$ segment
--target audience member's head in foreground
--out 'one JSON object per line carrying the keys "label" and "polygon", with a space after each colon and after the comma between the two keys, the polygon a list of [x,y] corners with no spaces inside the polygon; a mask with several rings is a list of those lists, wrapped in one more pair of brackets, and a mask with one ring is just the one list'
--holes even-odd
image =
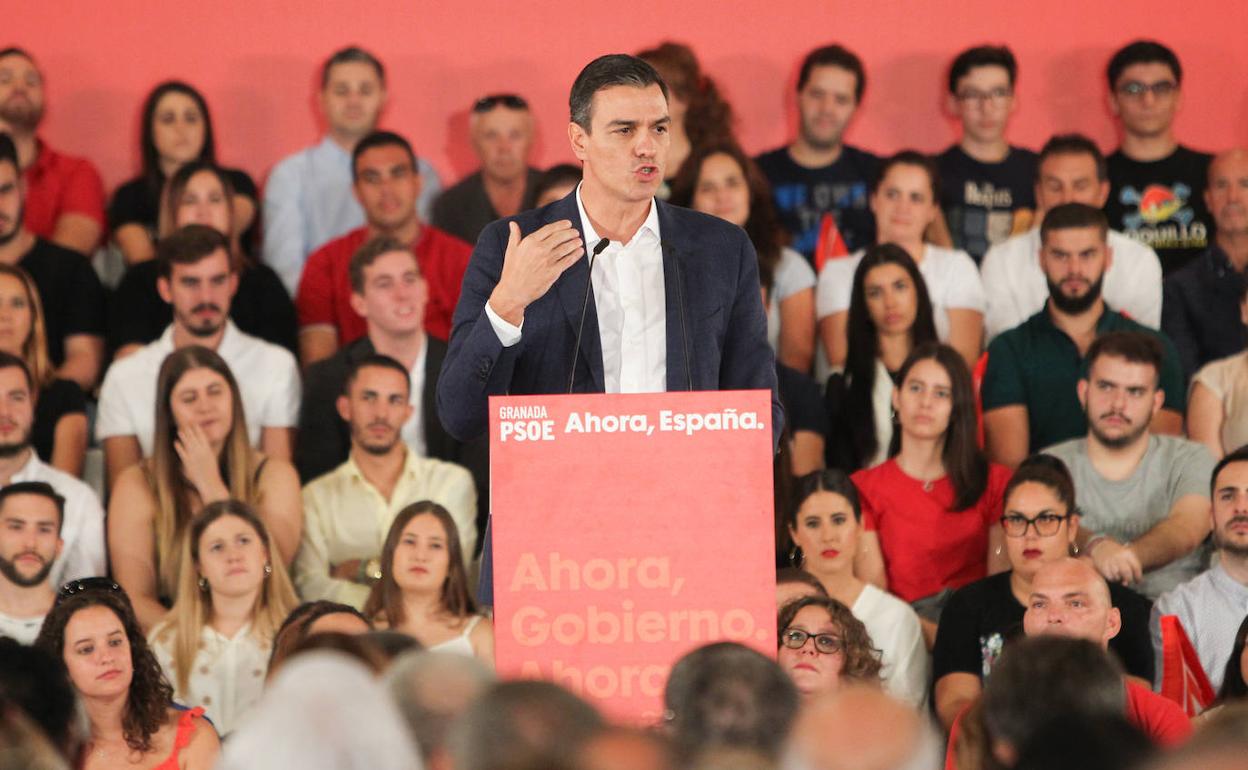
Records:
{"label": "audience member's head in foreground", "polygon": [[504,767],[537,768],[545,767],[569,768],[574,766],[577,753],[588,739],[597,734],[604,724],[594,707],[570,692],[550,682],[517,680],[493,685],[474,701],[452,726],[447,739],[453,767],[457,770],[495,770]]}
{"label": "audience member's head in foreground", "polygon": [[0,637],[0,697],[19,710],[34,723],[66,761],[76,765],[89,737],[90,727],[79,707],[76,691],[60,658],[41,648],[23,645],[10,638]]}
{"label": "audience member's head in foreground", "polygon": [[365,634],[372,630],[372,625],[358,610],[351,606],[326,600],[319,600],[304,603],[292,610],[282,623],[275,635],[268,670],[268,678],[272,679],[276,671],[306,637],[319,633]]}
{"label": "audience member's head in foreground", "polygon": [[396,658],[383,679],[420,750],[423,762],[428,770],[450,770],[453,766],[447,737],[452,726],[478,697],[493,683],[494,677],[489,668],[475,658],[452,653],[422,650],[406,653]]}
{"label": "audience member's head in foreground", "polygon": [[940,742],[933,730],[914,708],[874,687],[851,686],[809,700],[805,703],[794,727],[785,764],[787,768],[811,770],[917,770],[939,766]]}

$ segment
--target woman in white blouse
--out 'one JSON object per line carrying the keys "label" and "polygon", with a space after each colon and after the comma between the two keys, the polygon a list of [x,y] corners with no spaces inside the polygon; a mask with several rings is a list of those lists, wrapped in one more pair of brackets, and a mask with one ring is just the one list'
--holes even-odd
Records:
{"label": "woman in white blouse", "polygon": [[202,706],[222,736],[231,732],[262,693],[274,633],[298,602],[285,568],[262,521],[249,506],[233,499],[210,503],[197,515],[184,540],[176,601],[169,615],[153,629],[150,639],[154,652],[175,688],[175,700],[188,707]]}
{"label": "woman in white blouse", "polygon": [[[929,225],[940,215],[937,170],[931,158],[908,149],[888,158],[883,165],[869,201],[876,220],[877,244],[894,243],[905,249],[919,266],[931,298],[938,337],[959,352],[972,370],[981,352],[985,299],[978,270],[972,258],[963,251],[944,248],[926,243],[923,236]],[[847,325],[853,275],[863,252],[859,251],[847,258],[826,261],[818,277],[816,304],[820,337],[830,363],[834,368],[843,367],[847,354]]]}

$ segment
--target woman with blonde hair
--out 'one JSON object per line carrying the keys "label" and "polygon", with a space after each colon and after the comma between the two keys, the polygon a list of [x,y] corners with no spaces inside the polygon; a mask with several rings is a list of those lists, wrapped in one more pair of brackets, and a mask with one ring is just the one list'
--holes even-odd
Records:
{"label": "woman with blonde hair", "polygon": [[149,642],[174,690],[176,702],[203,709],[223,736],[230,733],[262,694],[273,638],[285,617],[298,603],[291,583],[266,528],[251,507],[234,499],[210,503],[196,516],[183,542],[177,594],[172,610],[149,635]]}
{"label": "woman with blonde hair", "polygon": [[40,460],[75,476],[81,476],[88,441],[85,397],[80,387],[73,381],[59,378],[48,354],[46,328],[43,309],[38,290],[32,278],[22,268],[0,262],[0,351],[12,354],[25,362],[32,376],[32,390],[37,396],[30,440]]}
{"label": "woman with blonde hair", "polygon": [[242,401],[236,380],[219,354],[200,346],[190,346],[171,353],[162,364],[158,378],[155,429],[152,456],[121,472],[108,509],[108,544],[114,575],[130,596],[143,628],[149,631],[164,614],[177,589],[180,566],[180,539],[199,511],[209,503],[232,498],[253,506],[272,536],[281,564],[291,563],[303,529],[299,480],[291,463],[256,452],[249,442]]}

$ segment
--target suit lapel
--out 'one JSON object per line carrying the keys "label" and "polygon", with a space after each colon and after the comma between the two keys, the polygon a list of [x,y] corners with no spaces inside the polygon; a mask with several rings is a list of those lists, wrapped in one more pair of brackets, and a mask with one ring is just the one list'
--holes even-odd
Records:
{"label": "suit lapel", "polygon": [[[574,366],[577,372],[575,392],[601,392],[605,390],[603,361],[595,301],[591,290],[587,302],[585,296],[589,280],[588,256],[593,245],[586,243],[586,255],[565,271],[555,283],[554,288],[565,317],[570,326],[569,349],[561,360],[571,360],[575,354]],[[585,242],[585,236],[574,191],[562,200],[550,206],[543,225],[564,219],[572,222]],[[572,349],[581,319],[581,309],[584,302],[586,307],[581,342],[579,352]],[[591,381],[587,386],[584,380],[586,364]],[[563,372],[559,375],[566,378],[568,372]]]}
{"label": "suit lapel", "polygon": [[[685,328],[692,324],[692,310],[688,305],[690,296],[689,275],[690,248],[684,232],[679,226],[666,204],[656,200],[658,206],[659,226],[662,243],[666,317],[666,379],[668,391],[681,391],[693,389],[688,375],[693,369],[692,329]],[[689,355],[691,359],[687,370],[685,356],[685,338],[689,339]],[[681,310],[682,291],[685,304],[683,316]]]}

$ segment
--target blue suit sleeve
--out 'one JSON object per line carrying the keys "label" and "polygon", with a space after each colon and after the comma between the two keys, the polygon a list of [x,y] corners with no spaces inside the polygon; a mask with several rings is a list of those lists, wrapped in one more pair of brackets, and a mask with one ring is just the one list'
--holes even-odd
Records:
{"label": "blue suit sleeve", "polygon": [[762,304],[757,253],[742,231],[738,253],[737,290],[733,303],[721,360],[720,388],[725,390],[748,389],[762,389],[771,391],[773,440],[773,451],[778,449],[785,419],[778,392],[774,352],[767,340],[767,320]]}

